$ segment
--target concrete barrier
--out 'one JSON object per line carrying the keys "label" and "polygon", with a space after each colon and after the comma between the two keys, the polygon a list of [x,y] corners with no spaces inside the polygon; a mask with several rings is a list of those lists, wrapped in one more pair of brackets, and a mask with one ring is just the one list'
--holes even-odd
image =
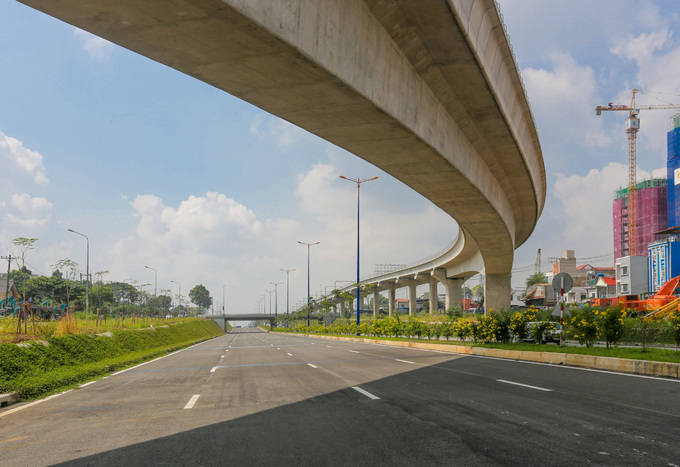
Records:
{"label": "concrete barrier", "polygon": [[386,345],[461,354],[468,355],[474,355],[550,364],[571,366],[617,372],[659,377],[680,378],[680,364],[676,363],[592,356],[588,355],[547,352],[540,352],[508,350],[450,344],[439,344],[431,342],[403,341],[394,341],[355,337],[333,336],[310,334],[302,334],[307,337]]}

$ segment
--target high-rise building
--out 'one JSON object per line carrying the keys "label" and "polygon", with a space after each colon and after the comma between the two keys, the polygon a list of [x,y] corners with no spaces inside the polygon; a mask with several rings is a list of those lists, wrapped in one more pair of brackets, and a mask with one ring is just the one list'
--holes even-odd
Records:
{"label": "high-rise building", "polygon": [[[646,256],[648,252],[647,248],[648,244],[664,237],[656,233],[665,230],[668,226],[667,179],[653,179],[640,182],[636,185],[637,235],[637,244],[635,249],[638,255]],[[624,188],[617,191],[613,206],[614,253],[616,259],[629,255],[628,228],[628,189]]]}
{"label": "high-rise building", "polygon": [[667,194],[668,224],[668,229],[680,225],[680,114],[677,114],[669,119],[669,130],[667,134],[667,172],[668,190]]}

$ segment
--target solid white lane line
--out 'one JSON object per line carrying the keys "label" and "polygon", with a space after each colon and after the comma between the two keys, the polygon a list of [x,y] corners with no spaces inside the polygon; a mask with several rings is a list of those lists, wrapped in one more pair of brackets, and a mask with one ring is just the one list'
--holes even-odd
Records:
{"label": "solid white lane line", "polygon": [[374,400],[379,400],[380,398],[368,392],[357,386],[352,386],[352,390],[353,389]]}
{"label": "solid white lane line", "polygon": [[218,367],[216,366],[214,367],[210,370],[210,373],[214,373]]}
{"label": "solid white lane line", "polygon": [[396,361],[410,364],[415,364],[415,362],[404,360],[399,359],[395,359]]}
{"label": "solid white lane line", "polygon": [[508,384],[515,385],[528,388],[542,391],[547,392],[552,392],[552,390],[550,389],[535,386],[504,380],[497,380],[497,382],[500,382]]}
{"label": "solid white lane line", "polygon": [[308,362],[308,366],[312,367],[313,368],[319,368],[313,364],[309,363]]}
{"label": "solid white lane line", "polygon": [[200,396],[200,394],[195,394],[197,395],[193,395],[184,407],[184,409],[189,409],[193,408],[193,407]]}
{"label": "solid white lane line", "polygon": [[356,353],[361,353],[359,351],[353,350],[349,350],[349,352]]}

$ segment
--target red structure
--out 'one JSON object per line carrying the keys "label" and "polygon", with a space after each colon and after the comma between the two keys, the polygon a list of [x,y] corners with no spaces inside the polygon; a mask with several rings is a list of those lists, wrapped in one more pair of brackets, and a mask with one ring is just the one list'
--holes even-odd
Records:
{"label": "red structure", "polygon": [[[663,238],[655,233],[666,229],[668,225],[667,196],[667,179],[653,179],[638,183],[635,194],[636,198],[637,228],[637,243],[636,248],[637,254],[647,256],[647,245],[652,242]],[[613,206],[614,253],[616,259],[629,255],[628,232],[627,187],[617,191]]]}

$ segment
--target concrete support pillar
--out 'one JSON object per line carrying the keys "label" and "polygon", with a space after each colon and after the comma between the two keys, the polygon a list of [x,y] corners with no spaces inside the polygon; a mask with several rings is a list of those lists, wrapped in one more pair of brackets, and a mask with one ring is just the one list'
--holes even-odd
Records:
{"label": "concrete support pillar", "polygon": [[378,318],[379,316],[379,312],[380,296],[377,287],[373,289],[373,314],[374,318]]}
{"label": "concrete support pillar", "polygon": [[391,284],[388,290],[389,290],[388,304],[389,316],[390,317],[394,316],[395,310],[396,298],[396,294],[395,290],[396,288],[395,284]]}
{"label": "concrete support pillar", "polygon": [[438,305],[437,284],[437,280],[433,277],[431,277],[429,283],[429,313],[432,315],[436,314],[438,310]]}
{"label": "concrete support pillar", "polygon": [[485,315],[486,317],[489,310],[500,311],[501,308],[510,308],[511,300],[511,279],[510,274],[485,274],[485,298],[484,305]]}
{"label": "concrete support pillar", "polygon": [[417,302],[416,297],[416,289],[417,283],[411,279],[408,284],[409,294],[409,315],[412,316],[416,315]]}
{"label": "concrete support pillar", "polygon": [[465,280],[461,278],[455,278],[453,279],[447,279],[444,283],[446,291],[446,297],[445,304],[446,310],[456,306],[462,306],[462,286]]}

